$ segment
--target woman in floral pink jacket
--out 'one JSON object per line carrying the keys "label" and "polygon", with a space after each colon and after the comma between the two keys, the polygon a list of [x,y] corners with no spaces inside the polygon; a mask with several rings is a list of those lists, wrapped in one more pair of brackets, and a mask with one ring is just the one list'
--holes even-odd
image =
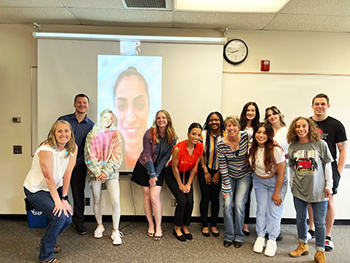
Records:
{"label": "woman in floral pink jacket", "polygon": [[111,236],[114,245],[121,245],[122,241],[121,238],[122,234],[119,230],[120,212],[120,200],[119,177],[119,168],[122,162],[122,138],[116,127],[116,118],[112,111],[108,109],[101,112],[99,122],[95,124],[93,128],[87,136],[85,146],[85,162],[88,169],[87,174],[92,190],[94,203],[93,208],[96,220],[98,225],[94,233],[94,238],[102,238],[104,230],[105,230],[102,222],[101,199],[102,193],[101,189],[105,186],[108,190],[110,195],[112,206],[113,231]]}

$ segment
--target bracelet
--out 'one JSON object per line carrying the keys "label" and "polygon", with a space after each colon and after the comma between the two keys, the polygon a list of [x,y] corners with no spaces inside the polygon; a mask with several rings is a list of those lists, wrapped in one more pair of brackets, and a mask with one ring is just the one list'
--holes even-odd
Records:
{"label": "bracelet", "polygon": [[68,195],[64,196],[63,197],[62,195],[61,200],[66,200],[67,202],[68,198]]}

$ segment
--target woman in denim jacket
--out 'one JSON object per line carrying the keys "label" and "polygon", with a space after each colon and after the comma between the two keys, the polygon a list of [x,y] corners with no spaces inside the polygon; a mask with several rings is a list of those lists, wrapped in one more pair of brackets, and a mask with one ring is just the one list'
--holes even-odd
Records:
{"label": "woman in denim jacket", "polygon": [[[162,212],[162,207],[160,199],[160,195],[164,178],[163,171],[171,155],[172,148],[176,143],[177,136],[172,124],[172,120],[169,113],[165,110],[159,110],[157,113],[152,127],[147,130],[143,138],[143,149],[137,162],[133,172],[132,181],[142,186],[144,197],[144,202],[143,202],[145,214],[149,224],[148,228],[147,235],[157,241],[161,239],[163,234],[161,226]],[[155,219],[156,226],[154,226],[153,215]]]}

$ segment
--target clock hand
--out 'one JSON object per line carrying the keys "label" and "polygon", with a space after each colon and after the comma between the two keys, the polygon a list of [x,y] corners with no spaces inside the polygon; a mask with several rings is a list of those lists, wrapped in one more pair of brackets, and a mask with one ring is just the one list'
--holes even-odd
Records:
{"label": "clock hand", "polygon": [[228,53],[235,53],[239,51],[240,50],[236,50],[232,51],[228,51]]}

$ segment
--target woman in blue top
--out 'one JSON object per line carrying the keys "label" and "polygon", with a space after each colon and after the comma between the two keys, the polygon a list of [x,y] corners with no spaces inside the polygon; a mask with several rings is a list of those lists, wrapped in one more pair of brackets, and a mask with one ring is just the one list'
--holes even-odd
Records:
{"label": "woman in blue top", "polygon": [[[169,113],[165,110],[159,110],[157,113],[152,127],[147,130],[143,138],[143,149],[137,162],[133,172],[132,181],[142,186],[142,188],[144,195],[144,209],[149,225],[147,235],[156,241],[160,240],[163,234],[161,226],[162,212],[162,207],[160,199],[160,195],[164,178],[163,170],[171,155],[172,148],[176,143],[177,136]],[[154,215],[156,226],[154,226],[153,215]]]}

